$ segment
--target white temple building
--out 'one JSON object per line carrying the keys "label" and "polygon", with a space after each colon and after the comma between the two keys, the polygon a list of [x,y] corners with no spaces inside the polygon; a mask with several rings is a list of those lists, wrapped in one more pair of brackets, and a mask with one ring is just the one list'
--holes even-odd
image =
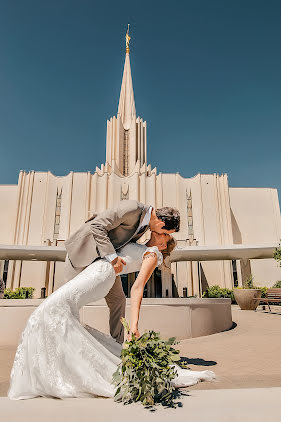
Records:
{"label": "white temple building", "polygon": [[[167,174],[159,172],[147,163],[147,124],[136,112],[130,62],[130,52],[127,38],[126,55],[117,115],[110,118],[107,122],[106,147],[106,161],[93,172],[72,172],[62,177],[55,176],[51,172],[29,171],[20,171],[17,185],[0,185],[0,244],[13,245],[61,245],[94,212],[98,212],[123,199],[135,199],[155,207],[172,206],[179,208],[181,216],[181,231],[175,234],[179,248],[190,245],[199,245],[218,246],[236,244],[260,244],[278,243],[281,236],[281,221],[277,188],[241,188],[229,187],[227,174],[198,174],[190,178],[185,178],[178,174]],[[252,273],[256,285],[271,287],[276,281],[281,279],[281,269],[273,259],[253,260],[245,262],[231,261],[177,262],[168,267],[157,269],[148,283],[145,293],[147,297],[200,296],[207,286],[216,285],[231,288],[241,284],[243,279]],[[47,296],[63,284],[63,262],[0,261],[0,276],[4,277],[7,287],[32,286],[36,288],[34,297],[40,297],[41,288],[46,287]],[[124,289],[127,296],[136,275],[132,274],[123,280]]]}

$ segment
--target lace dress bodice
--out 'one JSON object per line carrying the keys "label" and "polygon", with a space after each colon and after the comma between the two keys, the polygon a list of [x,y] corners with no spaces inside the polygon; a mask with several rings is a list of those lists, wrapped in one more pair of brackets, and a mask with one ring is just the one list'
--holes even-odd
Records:
{"label": "lace dress bodice", "polygon": [[126,274],[136,272],[140,270],[142,262],[143,255],[148,252],[155,253],[157,257],[157,266],[160,266],[163,262],[163,255],[156,246],[148,247],[147,246],[131,242],[133,243],[129,243],[117,251],[118,256],[122,257],[126,263],[123,267],[121,274]]}

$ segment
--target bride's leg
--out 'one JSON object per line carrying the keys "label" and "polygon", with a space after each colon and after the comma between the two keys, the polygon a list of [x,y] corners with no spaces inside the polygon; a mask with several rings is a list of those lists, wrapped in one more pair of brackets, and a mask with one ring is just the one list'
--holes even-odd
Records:
{"label": "bride's leg", "polygon": [[122,286],[121,277],[117,276],[113,285],[109,292],[105,297],[105,299],[109,308],[110,313],[109,320],[110,334],[118,343],[122,344],[124,340],[124,328],[120,320],[121,317],[125,317],[126,299]]}

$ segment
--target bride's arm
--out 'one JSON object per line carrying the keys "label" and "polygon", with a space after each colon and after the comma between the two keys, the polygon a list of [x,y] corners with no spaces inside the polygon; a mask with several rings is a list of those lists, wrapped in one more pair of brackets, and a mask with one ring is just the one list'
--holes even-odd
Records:
{"label": "bride's arm", "polygon": [[131,332],[134,333],[138,338],[139,334],[138,329],[138,324],[140,307],[143,295],[144,287],[154,270],[157,264],[157,258],[156,253],[152,252],[148,252],[144,255],[140,271],[131,289],[131,310],[130,314],[131,314],[130,320]]}

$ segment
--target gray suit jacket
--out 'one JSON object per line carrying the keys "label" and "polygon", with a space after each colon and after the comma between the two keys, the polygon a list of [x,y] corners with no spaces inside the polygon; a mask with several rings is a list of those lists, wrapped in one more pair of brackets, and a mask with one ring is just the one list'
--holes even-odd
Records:
{"label": "gray suit jacket", "polygon": [[75,232],[65,241],[65,245],[70,261],[74,267],[86,267],[99,257],[103,258],[107,255],[115,252],[130,241],[137,241],[143,233],[139,235],[136,232],[146,213],[149,207],[135,200],[123,200],[113,208],[107,209],[99,214],[95,214],[88,220]]}

